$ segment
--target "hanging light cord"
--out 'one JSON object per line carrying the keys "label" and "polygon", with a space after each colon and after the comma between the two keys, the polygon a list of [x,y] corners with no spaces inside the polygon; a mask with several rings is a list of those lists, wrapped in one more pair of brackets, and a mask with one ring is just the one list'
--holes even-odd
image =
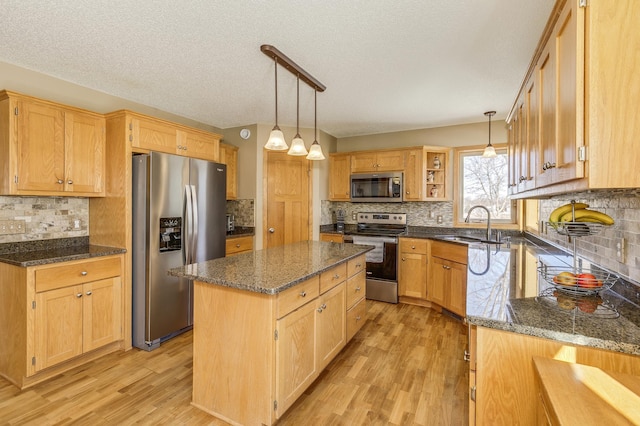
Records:
{"label": "hanging light cord", "polygon": [[299,73],[297,76],[297,118],[296,133],[296,137],[299,137],[299,80],[300,82]]}
{"label": "hanging light cord", "polygon": [[492,146],[491,143],[491,118],[493,114],[489,114],[489,145],[487,146]]}
{"label": "hanging light cord", "polygon": [[278,81],[277,78],[278,58],[274,56],[275,62],[275,129],[279,129],[278,124],[278,94],[277,85]]}

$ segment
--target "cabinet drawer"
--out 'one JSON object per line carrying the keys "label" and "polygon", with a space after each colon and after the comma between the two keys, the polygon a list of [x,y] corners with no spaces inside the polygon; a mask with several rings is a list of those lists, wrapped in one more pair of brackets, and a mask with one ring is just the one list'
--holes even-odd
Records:
{"label": "cabinet drawer", "polygon": [[320,292],[321,294],[329,290],[341,282],[345,281],[347,274],[347,263],[345,262],[330,269],[330,270],[323,272],[320,276]]}
{"label": "cabinet drawer", "polygon": [[437,241],[431,241],[431,255],[436,257],[467,265],[467,246],[453,243],[448,243]]}
{"label": "cabinet drawer", "polygon": [[253,250],[253,236],[244,236],[246,237],[231,238],[226,240],[226,256],[242,252],[247,251]]}
{"label": "cabinet drawer", "polygon": [[360,299],[365,297],[366,293],[366,276],[364,272],[361,272],[347,279],[347,308],[351,307]]}
{"label": "cabinet drawer", "polygon": [[40,292],[63,287],[110,278],[121,275],[121,265],[119,256],[114,258],[106,258],[68,263],[35,270],[35,284],[36,292]]}
{"label": "cabinet drawer", "polygon": [[427,254],[428,240],[424,239],[400,238],[399,241],[400,251],[401,253],[408,252],[413,252],[421,254]]}
{"label": "cabinet drawer", "polygon": [[347,342],[351,340],[356,333],[364,324],[366,320],[366,299],[361,299],[358,303],[347,311],[347,319],[346,323],[347,333]]}
{"label": "cabinet drawer", "polygon": [[347,277],[351,277],[360,272],[366,269],[366,264],[365,255],[363,255],[358,257],[347,262]]}
{"label": "cabinet drawer", "polygon": [[277,318],[281,318],[310,301],[318,297],[319,293],[319,277],[315,276],[282,292],[277,295],[277,303],[276,314]]}
{"label": "cabinet drawer", "polygon": [[343,243],[343,235],[341,234],[325,233],[321,233],[320,236],[320,241],[330,242],[339,243]]}

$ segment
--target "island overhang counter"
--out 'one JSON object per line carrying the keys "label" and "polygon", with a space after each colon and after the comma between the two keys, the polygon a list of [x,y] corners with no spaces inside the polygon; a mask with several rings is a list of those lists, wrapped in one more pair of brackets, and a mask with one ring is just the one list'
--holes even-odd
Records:
{"label": "island overhang counter", "polygon": [[170,269],[169,274],[194,279],[193,380],[192,405],[232,424],[273,424],[295,401],[365,322],[365,254],[372,246],[306,241]]}

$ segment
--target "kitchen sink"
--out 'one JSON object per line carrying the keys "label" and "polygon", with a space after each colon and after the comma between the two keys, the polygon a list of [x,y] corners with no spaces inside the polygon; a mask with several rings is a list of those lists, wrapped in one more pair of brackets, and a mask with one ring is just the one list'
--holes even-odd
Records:
{"label": "kitchen sink", "polygon": [[496,244],[500,244],[503,242],[492,240],[487,240],[480,238],[461,235],[451,234],[449,235],[435,235],[434,238],[435,238],[447,241],[451,241],[469,243],[477,243]]}

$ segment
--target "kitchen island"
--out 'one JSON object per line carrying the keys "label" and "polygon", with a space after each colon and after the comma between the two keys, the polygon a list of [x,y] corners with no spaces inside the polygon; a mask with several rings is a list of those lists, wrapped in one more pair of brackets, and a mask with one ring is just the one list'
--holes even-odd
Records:
{"label": "kitchen island", "polygon": [[365,321],[365,254],[372,246],[306,241],[190,265],[170,270],[169,274],[194,279],[193,384],[192,404],[217,417],[233,424],[273,424],[316,378],[326,366],[342,349]]}

